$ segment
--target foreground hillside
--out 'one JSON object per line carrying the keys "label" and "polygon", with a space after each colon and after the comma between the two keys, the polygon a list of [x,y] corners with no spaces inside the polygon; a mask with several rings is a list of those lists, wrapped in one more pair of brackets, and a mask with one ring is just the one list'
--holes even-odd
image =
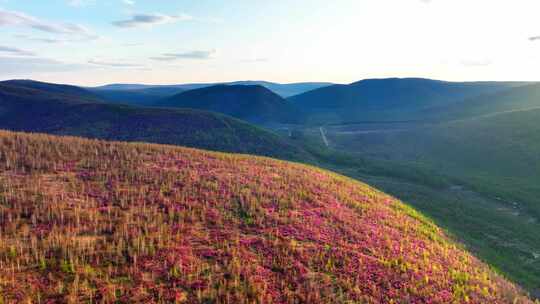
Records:
{"label": "foreground hillside", "polygon": [[82,98],[78,94],[72,95],[73,87],[35,82],[0,83],[0,128],[18,131],[48,133],[62,135],[70,135],[111,140],[140,141],[187,146],[229,152],[256,154],[295,160],[305,160],[310,158],[307,153],[277,135],[234,118],[215,113],[186,109],[161,109],[102,103]]}
{"label": "foreground hillside", "polygon": [[365,185],[315,168],[263,158],[230,155],[156,145],[115,143],[6,132],[0,132],[0,303],[79,303],[83,302],[198,303],[530,303],[517,288],[497,275],[450,240],[430,222],[398,201]]}

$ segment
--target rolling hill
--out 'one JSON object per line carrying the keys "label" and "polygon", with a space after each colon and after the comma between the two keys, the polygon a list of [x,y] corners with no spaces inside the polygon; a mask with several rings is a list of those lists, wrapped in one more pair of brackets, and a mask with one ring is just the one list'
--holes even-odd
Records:
{"label": "rolling hill", "polygon": [[94,89],[89,89],[96,95],[110,103],[127,104],[129,105],[146,106],[150,105],[161,99],[183,92],[185,90],[173,87],[151,87],[147,88],[126,90],[116,90]]}
{"label": "rolling hill", "polygon": [[34,89],[41,86],[33,84],[30,88],[14,86],[9,83],[0,83],[0,128],[20,131],[37,132],[114,140],[139,141],[187,146],[222,151],[265,155],[280,158],[298,160],[311,158],[306,152],[277,135],[236,119],[216,113],[187,109],[168,109],[146,108],[97,102],[79,97],[79,95],[69,95],[57,92],[61,89],[49,84],[46,90]]}
{"label": "rolling hill", "polygon": [[304,111],[311,114],[312,122],[319,123],[329,123],[372,120],[400,120],[419,119],[417,112],[429,107],[448,105],[472,97],[488,93],[500,91],[515,86],[523,85],[523,83],[501,82],[480,82],[458,83],[416,78],[390,78],[388,79],[372,79],[364,80],[347,85],[335,85],[314,90],[289,98],[290,101]]}
{"label": "rolling hill", "polygon": [[204,110],[221,113],[244,120],[255,123],[297,123],[301,121],[300,113],[293,105],[268,89],[259,85],[218,85],[215,86],[192,90],[184,92],[157,102],[153,105],[161,107],[190,108]]}
{"label": "rolling hill", "polygon": [[118,143],[7,132],[0,132],[0,299],[5,303],[55,302],[70,303],[95,302],[116,303],[363,303],[532,303],[521,291],[464,250],[428,220],[396,199],[353,180],[311,167],[259,157],[232,155],[159,145]]}
{"label": "rolling hill", "polygon": [[[99,102],[104,101],[97,95],[90,91],[80,87],[68,85],[49,83],[30,80],[9,80],[0,82],[3,91],[9,89],[14,91],[17,87],[21,92],[25,90],[27,95],[32,95],[39,99],[55,98],[58,99],[62,98],[69,99],[73,101],[78,100],[90,102]],[[48,94],[39,94],[39,92],[45,92]]]}
{"label": "rolling hill", "polygon": [[530,84],[504,90],[499,92],[489,94],[485,94],[471,98],[466,99],[460,102],[442,106],[429,108],[421,112],[421,116],[428,120],[435,121],[456,120],[495,114],[504,112],[519,111],[530,109],[540,108],[540,84]]}

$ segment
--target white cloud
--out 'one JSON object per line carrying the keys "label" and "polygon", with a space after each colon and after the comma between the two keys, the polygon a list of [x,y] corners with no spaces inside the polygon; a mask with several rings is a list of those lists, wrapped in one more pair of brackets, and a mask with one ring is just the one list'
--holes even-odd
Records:
{"label": "white cloud", "polygon": [[99,39],[99,37],[93,38],[87,38],[83,37],[77,38],[72,38],[68,39],[62,38],[44,38],[25,35],[18,34],[20,35],[14,35],[15,38],[17,38],[35,42],[39,42],[51,44],[73,43],[80,42],[86,42],[84,41]]}
{"label": "white cloud", "polygon": [[139,14],[133,16],[129,19],[117,21],[113,22],[112,24],[118,27],[126,28],[145,27],[150,27],[156,25],[175,23],[177,22],[193,20],[193,17],[185,14],[175,15],[153,14]]}
{"label": "white cloud", "polygon": [[0,9],[0,26],[18,26],[31,28],[40,31],[54,34],[58,34],[81,37],[87,40],[92,40],[100,38],[85,27],[81,25],[70,23],[57,23],[41,20],[35,17],[19,12]]}
{"label": "white cloud", "polygon": [[461,60],[461,64],[467,67],[483,67],[491,65],[493,63],[492,60],[485,58],[483,59],[469,59]]}
{"label": "white cloud", "polygon": [[59,43],[68,42],[69,40],[53,38],[42,38],[34,37],[26,35],[14,35],[15,38],[24,39],[29,41],[33,41],[47,43],[54,44]]}
{"label": "white cloud", "polygon": [[79,7],[84,6],[91,5],[95,4],[95,0],[68,0],[68,5],[73,6]]}
{"label": "white cloud", "polygon": [[145,44],[143,43],[125,43],[121,45],[125,47],[131,47],[142,46]]}
{"label": "white cloud", "polygon": [[256,58],[246,59],[241,61],[241,62],[248,63],[261,63],[270,61],[269,58],[255,57]]}
{"label": "white cloud", "polygon": [[24,75],[25,77],[29,74],[42,72],[45,73],[62,72],[77,71],[87,69],[88,66],[72,63],[68,63],[46,58],[32,57],[16,57],[0,56],[0,76],[5,77],[20,75]]}
{"label": "white cloud", "polygon": [[0,53],[6,53],[11,55],[26,56],[35,56],[35,54],[34,53],[29,51],[23,50],[17,48],[4,46],[0,46]]}
{"label": "white cloud", "polygon": [[140,68],[144,66],[140,64],[139,64],[120,62],[103,61],[95,59],[92,59],[88,61],[88,63],[94,65],[110,67],[121,68]]}
{"label": "white cloud", "polygon": [[217,50],[211,50],[207,51],[203,50],[195,50],[187,52],[179,53],[165,53],[160,56],[156,57],[152,57],[149,59],[160,61],[174,61],[180,59],[187,59],[206,60],[215,58],[217,55]]}
{"label": "white cloud", "polygon": [[[67,4],[71,6],[78,7],[82,7],[96,4],[96,0],[67,0]],[[120,2],[126,5],[131,5],[129,6],[135,5],[135,1],[131,0],[120,0]]]}

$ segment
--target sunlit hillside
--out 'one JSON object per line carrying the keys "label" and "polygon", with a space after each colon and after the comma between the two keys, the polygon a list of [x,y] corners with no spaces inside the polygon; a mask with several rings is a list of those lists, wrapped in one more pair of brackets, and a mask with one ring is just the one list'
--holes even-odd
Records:
{"label": "sunlit hillside", "polygon": [[496,274],[450,239],[430,221],[394,198],[353,180],[311,167],[259,157],[233,155],[159,145],[118,143],[6,132],[0,133],[0,303],[395,303],[531,303],[515,286]]}

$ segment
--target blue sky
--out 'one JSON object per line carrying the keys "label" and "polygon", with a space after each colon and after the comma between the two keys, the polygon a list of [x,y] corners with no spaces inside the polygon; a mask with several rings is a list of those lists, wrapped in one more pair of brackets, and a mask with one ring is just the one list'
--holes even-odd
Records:
{"label": "blue sky", "polygon": [[540,9],[540,0],[495,1],[481,0],[276,0],[272,1],[234,0],[227,1],[109,0],[0,0],[0,79],[23,78],[87,85],[110,83],[172,83],[247,80],[266,80],[279,82],[328,81],[343,83],[374,77],[425,77],[452,80],[540,80],[540,19],[536,16]]}

